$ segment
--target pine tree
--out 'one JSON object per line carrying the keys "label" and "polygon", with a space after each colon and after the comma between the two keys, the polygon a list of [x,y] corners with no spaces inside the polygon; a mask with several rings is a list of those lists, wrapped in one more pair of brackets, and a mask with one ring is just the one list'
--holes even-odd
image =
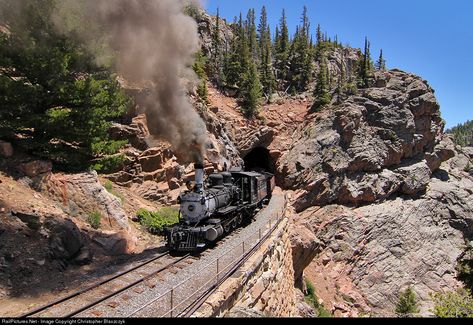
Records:
{"label": "pine tree", "polygon": [[212,37],[212,42],[210,58],[211,58],[210,67],[210,75],[214,78],[220,81],[225,79],[222,67],[223,63],[223,54],[221,50],[221,45],[222,43],[220,37],[220,19],[219,8],[217,8],[216,21],[216,25],[211,35]]}
{"label": "pine tree", "polygon": [[330,87],[329,74],[327,60],[325,53],[323,51],[319,60],[319,72],[317,75],[316,86],[314,92],[315,101],[312,107],[312,111],[317,111],[324,106],[330,103],[331,99],[330,91]]}
{"label": "pine tree", "polygon": [[386,62],[383,56],[383,51],[381,48],[380,53],[380,55],[376,64],[376,68],[381,71],[385,71],[386,69]]}
{"label": "pine tree", "polygon": [[208,77],[206,73],[205,68],[207,64],[206,59],[202,52],[203,51],[198,51],[195,55],[195,63],[194,61],[193,69],[199,78],[199,83],[197,89],[197,94],[199,95],[200,99],[204,104],[208,104],[209,103],[208,96],[208,87],[207,85]]}
{"label": "pine tree", "polygon": [[370,53],[370,43],[366,37],[365,42],[364,53],[360,56],[358,64],[358,78],[357,83],[359,88],[368,88],[370,84],[370,79],[372,75],[373,66]]}
{"label": "pine tree", "polygon": [[223,69],[225,73],[225,81],[227,86],[234,87],[238,87],[240,80],[242,69],[238,49],[239,38],[236,34],[231,41],[230,51],[225,55]]}
{"label": "pine tree", "polygon": [[242,84],[244,77],[249,65],[250,60],[250,54],[247,37],[247,32],[246,25],[243,21],[242,14],[240,13],[239,21],[235,18],[234,28],[235,28],[230,51],[225,58],[224,67],[227,86],[240,88]]}
{"label": "pine tree", "polygon": [[241,13],[240,16],[238,26],[238,51],[237,51],[240,59],[241,71],[242,74],[246,72],[249,67],[249,63],[253,60],[251,60],[251,56],[248,39],[247,36],[247,30],[243,21]]}
{"label": "pine tree", "polygon": [[255,21],[255,10],[253,9],[248,10],[246,25],[247,32],[247,36],[249,49],[252,59],[257,59],[260,51],[261,46],[262,45],[258,44],[257,37],[257,33]]}
{"label": "pine tree", "polygon": [[309,29],[310,25],[307,14],[307,7],[304,6],[304,8],[301,20],[302,25],[297,27],[295,36],[291,46],[289,57],[290,63],[290,73],[292,77],[289,82],[296,90],[301,91],[305,90],[310,81],[312,74],[312,59],[313,55],[310,50],[309,45]]}
{"label": "pine tree", "polygon": [[323,37],[320,24],[318,24],[316,32],[316,36],[317,44],[319,44],[323,42]]}
{"label": "pine tree", "polygon": [[266,8],[267,7],[263,6],[261,11],[260,20],[258,27],[258,37],[259,45],[261,49],[265,48],[266,44],[265,43],[269,41],[270,43],[270,37],[269,39],[267,38],[268,34],[267,32],[269,28],[267,15]]}
{"label": "pine tree", "polygon": [[254,118],[257,114],[259,105],[262,94],[262,86],[259,79],[257,68],[254,62],[252,60],[249,64],[249,68],[245,74],[240,95],[242,106],[244,113],[247,118]]}
{"label": "pine tree", "polygon": [[398,303],[396,305],[395,312],[398,314],[405,316],[412,314],[418,313],[419,311],[418,306],[417,308],[416,296],[412,288],[408,287],[405,291],[401,293]]}
{"label": "pine tree", "polygon": [[279,27],[280,34],[276,41],[276,55],[275,53],[276,60],[276,64],[275,64],[277,72],[277,77],[286,81],[288,69],[288,61],[290,46],[289,33],[285,11],[283,9]]}
{"label": "pine tree", "polygon": [[260,65],[259,69],[261,78],[261,83],[263,87],[264,92],[267,96],[269,98],[273,91],[275,86],[275,79],[272,66],[272,52],[271,35],[269,26],[267,20],[267,16],[265,7],[263,6],[261,13],[260,23],[258,27],[258,35],[260,52]]}

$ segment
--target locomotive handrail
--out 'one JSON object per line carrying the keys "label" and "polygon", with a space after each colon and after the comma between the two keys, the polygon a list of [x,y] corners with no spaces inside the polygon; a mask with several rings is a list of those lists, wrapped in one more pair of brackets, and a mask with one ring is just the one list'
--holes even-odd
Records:
{"label": "locomotive handrail", "polygon": [[[273,232],[280,223],[284,216],[287,205],[287,199],[285,195],[283,198],[285,202],[281,209],[276,212],[276,221],[273,225],[274,214],[272,213],[264,227],[266,229],[269,223],[269,228],[262,237],[261,231],[262,227],[259,228],[258,231],[246,236],[243,240],[227,249],[217,257],[199,268],[190,276],[176,285],[173,286],[165,292],[146,303],[127,315],[126,317],[130,317],[138,313],[166,296],[171,295],[171,306],[169,310],[159,317],[166,317],[166,314],[173,318],[173,313],[203,289],[205,289],[211,282],[216,281],[216,284],[206,290],[211,290],[226,279],[233,273],[232,270],[241,266],[245,259],[252,255],[252,251],[261,245]],[[216,262],[217,266],[217,271],[216,275],[211,277],[211,279],[195,290],[194,290],[192,294],[178,304],[174,306],[173,301],[175,290],[186,284],[204,269],[207,269]],[[243,242],[243,252],[237,259],[237,263],[228,263],[221,271],[219,268],[219,261],[230,252],[242,244]],[[246,252],[244,243],[253,237],[258,232],[258,239],[255,244],[252,244],[252,248]],[[181,313],[192,307],[194,303],[192,303],[181,311]],[[221,273],[224,273],[224,277],[220,278]],[[193,302],[199,301],[200,297]]]}

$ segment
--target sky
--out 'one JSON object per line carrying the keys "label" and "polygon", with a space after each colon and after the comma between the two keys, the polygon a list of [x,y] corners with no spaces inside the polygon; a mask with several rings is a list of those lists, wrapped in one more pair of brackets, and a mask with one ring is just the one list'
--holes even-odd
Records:
{"label": "sky", "polygon": [[370,40],[372,59],[376,62],[381,48],[389,69],[396,68],[419,75],[429,83],[434,90],[441,107],[442,116],[448,128],[473,119],[473,0],[398,0],[394,1],[372,0],[212,0],[206,0],[205,7],[209,13],[215,15],[218,7],[220,11],[220,16],[230,22],[242,12],[245,18],[248,9],[255,8],[258,23],[262,5],[266,6],[272,33],[280,20],[282,9],[285,9],[291,33],[295,32],[295,26],[299,24],[304,5],[307,5],[311,26],[311,31],[314,35],[317,24],[332,37],[336,35],[343,44],[358,48],[363,48],[365,36]]}

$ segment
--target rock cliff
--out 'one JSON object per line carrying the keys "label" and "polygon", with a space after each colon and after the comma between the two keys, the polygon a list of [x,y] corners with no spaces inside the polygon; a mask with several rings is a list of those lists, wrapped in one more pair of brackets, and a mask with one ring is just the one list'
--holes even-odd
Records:
{"label": "rock cliff", "polygon": [[285,187],[294,191],[293,205],[299,213],[298,226],[310,230],[316,237],[308,242],[296,233],[294,242],[302,251],[299,255],[316,256],[305,273],[316,285],[319,295],[336,315],[357,316],[361,315],[392,316],[401,291],[411,285],[418,296],[422,315],[429,315],[431,306],[429,293],[455,289],[461,285],[457,278],[457,264],[472,237],[473,179],[467,167],[471,162],[471,150],[455,147],[451,138],[443,133],[444,125],[434,93],[427,82],[416,76],[397,70],[376,74],[375,86],[361,91],[338,105],[333,104],[322,112],[307,116],[307,121],[298,127],[292,144],[277,162],[277,172]]}

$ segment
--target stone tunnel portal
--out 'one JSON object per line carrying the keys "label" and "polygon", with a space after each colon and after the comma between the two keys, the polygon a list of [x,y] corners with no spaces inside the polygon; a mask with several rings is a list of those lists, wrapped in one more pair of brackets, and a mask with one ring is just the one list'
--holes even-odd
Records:
{"label": "stone tunnel portal", "polygon": [[274,174],[274,165],[270,156],[270,152],[267,148],[263,147],[257,147],[247,154],[244,158],[245,170],[250,171],[266,171]]}

